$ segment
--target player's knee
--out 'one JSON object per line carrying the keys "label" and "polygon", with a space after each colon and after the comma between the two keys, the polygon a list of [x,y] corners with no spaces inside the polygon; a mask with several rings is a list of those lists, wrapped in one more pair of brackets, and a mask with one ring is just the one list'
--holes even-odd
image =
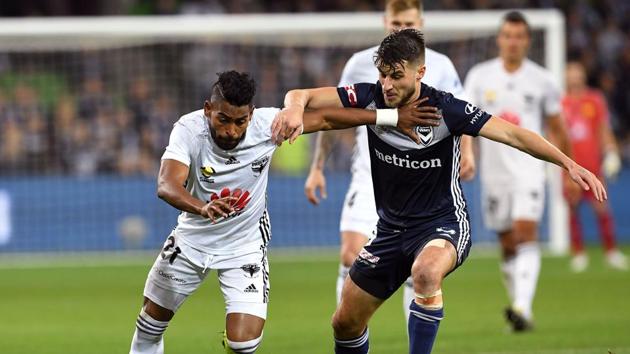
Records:
{"label": "player's knee", "polygon": [[262,340],[262,333],[259,337],[247,340],[236,339],[234,340],[226,339],[225,343],[229,353],[242,354],[252,354],[256,351]]}
{"label": "player's knee", "polygon": [[515,257],[516,253],[516,245],[510,245],[508,246],[503,246],[501,252],[503,260],[504,259],[509,259]]}
{"label": "player's knee", "polygon": [[258,316],[245,315],[238,313],[228,313],[226,324],[226,339],[235,342],[248,342],[258,338],[262,338],[264,324],[264,320]]}
{"label": "player's knee", "polygon": [[262,330],[254,329],[249,329],[251,330],[233,331],[227,333],[228,340],[230,340],[236,342],[247,342],[252,340],[256,338],[262,338]]}
{"label": "player's knee", "polygon": [[525,220],[518,220],[514,222],[512,231],[513,235],[513,242],[516,248],[523,243],[527,243],[537,241],[538,237],[538,223],[533,221]]}
{"label": "player's knee", "polygon": [[364,325],[357,320],[349,316],[344,316],[339,313],[339,311],[336,311],[332,319],[332,326],[336,337],[351,337],[360,335],[364,329]]}
{"label": "player's knee", "polygon": [[414,288],[421,291],[427,291],[440,288],[443,276],[443,271],[434,265],[423,262],[416,262],[412,267],[412,277],[414,284]]}

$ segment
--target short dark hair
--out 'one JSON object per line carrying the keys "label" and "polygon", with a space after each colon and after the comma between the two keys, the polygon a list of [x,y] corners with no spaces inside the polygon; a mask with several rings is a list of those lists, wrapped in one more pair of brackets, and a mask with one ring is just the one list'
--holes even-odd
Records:
{"label": "short dark hair", "polygon": [[409,28],[391,33],[383,40],[374,56],[374,62],[377,67],[385,67],[392,69],[397,65],[404,66],[404,61],[411,62],[419,62],[424,63],[425,53],[425,46],[424,37],[421,31]]}
{"label": "short dark hair", "polygon": [[528,33],[531,37],[531,28],[526,18],[521,11],[511,11],[507,13],[506,13],[503,18],[503,24],[507,23],[520,24],[524,24],[526,27]]}
{"label": "short dark hair", "polygon": [[217,73],[219,79],[212,85],[211,92],[211,101],[224,100],[234,106],[252,105],[252,101],[256,91],[256,86],[255,82],[248,73],[243,73],[232,70],[219,73]]}

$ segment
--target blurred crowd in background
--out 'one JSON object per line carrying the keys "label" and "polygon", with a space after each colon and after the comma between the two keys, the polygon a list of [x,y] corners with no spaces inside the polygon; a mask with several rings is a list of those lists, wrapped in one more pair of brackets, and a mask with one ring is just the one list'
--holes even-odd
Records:
{"label": "blurred crowd in background", "polygon": [[[345,62],[352,53],[363,48],[341,47],[318,48],[217,45],[185,43],[162,43],[130,48],[107,49],[106,56],[93,51],[10,53],[0,53],[0,175],[63,174],[87,176],[101,174],[141,175],[154,176],[172,125],[181,114],[200,108],[216,72],[234,68],[251,72],[259,84],[256,106],[280,106],[284,92],[291,88],[336,85]],[[566,17],[568,59],[581,61],[587,69],[591,85],[600,89],[608,99],[613,129],[619,139],[626,163],[630,162],[630,1],[618,0],[585,1],[521,0],[443,0],[425,1],[424,10],[462,10],[536,7],[561,9]],[[253,0],[121,0],[88,2],[77,0],[24,0],[0,2],[0,16],[66,16],[70,15],[175,14],[277,12],[382,11],[381,1],[348,0],[303,1]],[[308,164],[308,139],[301,139],[301,147],[276,158],[275,170],[286,173],[303,173]],[[468,69],[479,59],[456,43],[434,44],[430,46],[449,55],[455,64],[463,80]],[[347,170],[352,151],[353,133],[343,133],[329,167],[334,170]],[[493,47],[493,42],[488,40],[483,45]]]}

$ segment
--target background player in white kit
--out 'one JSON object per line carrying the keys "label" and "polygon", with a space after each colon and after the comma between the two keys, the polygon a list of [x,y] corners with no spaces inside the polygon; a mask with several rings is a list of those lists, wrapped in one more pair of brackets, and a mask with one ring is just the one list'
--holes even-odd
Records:
{"label": "background player in white kit", "polygon": [[[515,331],[524,331],[532,328],[532,306],[540,268],[541,256],[537,241],[538,226],[544,207],[545,170],[543,162],[516,150],[483,138],[480,142],[480,170],[484,221],[487,227],[498,233],[502,249],[502,262],[501,267],[511,304],[506,310],[506,317]],[[530,27],[522,14],[518,12],[511,12],[505,15],[497,37],[499,57],[476,65],[470,70],[465,82],[466,96],[483,110],[495,112],[502,118],[512,123],[541,134],[545,127],[550,140],[568,155],[569,140],[561,115],[561,92],[551,73],[527,58],[531,37]]]}
{"label": "background player in white kit", "polygon": [[[185,299],[198,288],[211,270],[216,270],[226,305],[226,350],[230,353],[254,353],[261,341],[269,297],[269,271],[267,259],[267,244],[270,239],[270,223],[266,208],[267,177],[270,160],[276,146],[271,139],[271,124],[279,109],[275,108],[254,109],[252,102],[255,92],[255,82],[246,74],[230,71],[219,74],[218,80],[212,87],[210,100],[205,102],[204,108],[183,116],[175,123],[169,143],[163,156],[158,179],[158,196],[182,212],[178,218],[178,224],[166,241],[149,274],[144,289],[144,305],[138,317],[130,351],[131,354],[155,354],[164,352],[163,335],[170,321]],[[376,123],[376,112],[363,110],[333,109],[308,113],[309,119],[303,128],[305,133],[327,129],[340,129]],[[429,107],[419,108],[409,104],[407,111],[398,109],[400,126],[409,118],[407,128],[401,130],[411,137],[417,137],[414,130],[416,126],[429,124],[420,117],[429,117],[432,125],[439,125],[436,112]]]}
{"label": "background player in white kit", "polygon": [[[356,128],[356,143],[352,160],[352,180],[346,195],[340,220],[341,245],[340,250],[340,262],[336,286],[336,298],[338,303],[344,282],[351,266],[362,248],[373,235],[378,219],[372,186],[366,126]],[[463,99],[463,88],[454,66],[447,56],[427,48],[425,61],[428,69],[422,81],[438,89],[452,93],[457,97]],[[384,25],[387,33],[407,28],[419,29],[422,25],[422,5],[420,0],[386,0],[385,5]],[[334,132],[322,132],[318,134],[313,162],[305,186],[305,192],[309,200],[316,205],[320,202],[315,191],[319,189],[322,197],[326,197],[326,184],[323,171],[326,159],[333,145]],[[338,87],[361,82],[374,83],[380,75],[372,60],[379,46],[375,46],[356,53],[346,63]],[[466,136],[462,138],[461,178],[466,181],[473,177],[475,168],[471,137]],[[412,282],[409,278],[404,287],[403,307],[407,320],[409,317],[409,304],[414,298]]]}

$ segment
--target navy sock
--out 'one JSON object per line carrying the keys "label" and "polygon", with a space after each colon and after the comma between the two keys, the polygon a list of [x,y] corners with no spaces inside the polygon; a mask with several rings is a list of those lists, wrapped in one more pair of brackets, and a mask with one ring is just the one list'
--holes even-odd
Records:
{"label": "navy sock", "polygon": [[443,309],[441,308],[437,310],[430,310],[420,307],[414,300],[410,305],[410,315],[408,323],[409,341],[410,354],[427,354],[431,353],[432,347],[436,337],[440,321],[443,319]]}
{"label": "navy sock", "polygon": [[347,340],[342,340],[335,338],[335,354],[367,354],[369,350],[369,342],[368,338],[369,336],[369,332],[367,328],[362,335],[356,338]]}

